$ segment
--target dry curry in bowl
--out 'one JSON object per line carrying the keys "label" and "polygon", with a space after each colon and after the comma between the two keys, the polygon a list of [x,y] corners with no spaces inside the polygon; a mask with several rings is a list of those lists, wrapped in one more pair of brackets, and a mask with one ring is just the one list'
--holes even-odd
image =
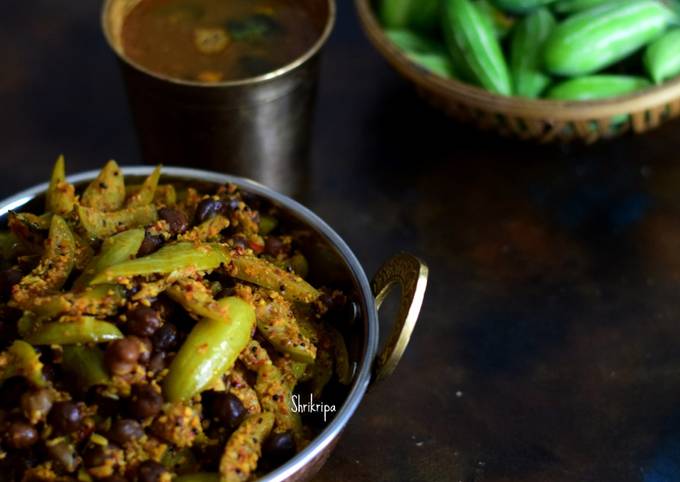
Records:
{"label": "dry curry in bowl", "polygon": [[129,185],[115,161],[108,162],[96,179],[81,188],[67,182],[63,158],[58,159],[44,198],[44,212],[36,212],[35,205],[20,213],[7,209],[7,230],[0,234],[2,316],[0,326],[0,480],[49,481],[245,481],[269,472],[303,450],[320,430],[320,422],[293,409],[292,396],[321,400],[345,389],[356,375],[357,348],[346,342],[342,332],[355,321],[361,308],[346,292],[332,285],[314,286],[307,281],[311,263],[301,251],[301,233],[281,226],[276,208],[233,184],[162,183],[160,166],[137,185]]}

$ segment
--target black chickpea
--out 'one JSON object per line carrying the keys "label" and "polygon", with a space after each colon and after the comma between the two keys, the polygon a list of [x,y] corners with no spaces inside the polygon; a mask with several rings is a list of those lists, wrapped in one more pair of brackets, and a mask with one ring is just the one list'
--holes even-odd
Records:
{"label": "black chickpea", "polygon": [[105,464],[107,459],[107,451],[105,447],[101,445],[94,445],[87,447],[83,454],[83,462],[86,467],[97,467],[101,466]]}
{"label": "black chickpea", "polygon": [[202,201],[198,204],[195,215],[195,224],[199,224],[219,214],[224,215],[228,213],[229,206],[226,202],[222,200],[209,198]]}
{"label": "black chickpea", "polygon": [[90,468],[106,467],[107,466],[112,467],[116,466],[119,458],[121,449],[116,444],[109,442],[106,446],[94,444],[87,447],[83,454],[83,463],[85,467]]}
{"label": "black chickpea", "polygon": [[158,330],[154,334],[152,338],[152,342],[155,350],[160,351],[170,351],[177,347],[178,336],[177,329],[175,325],[171,323],[166,323]]}
{"label": "black chickpea", "polygon": [[166,354],[163,352],[157,352],[152,354],[148,364],[147,369],[150,374],[155,375],[162,371],[162,370],[166,368]]}
{"label": "black chickpea", "polygon": [[158,214],[159,218],[167,222],[171,234],[176,235],[182,234],[187,231],[189,224],[186,214],[181,210],[165,207],[158,210]]}
{"label": "black chickpea", "polygon": [[138,251],[137,256],[146,256],[158,250],[164,243],[164,239],[160,236],[151,234],[147,232],[143,241]]}
{"label": "black chickpea", "polygon": [[157,482],[161,481],[162,477],[167,471],[162,465],[154,461],[148,460],[141,463],[137,470],[137,478],[138,482]]}
{"label": "black chickpea", "polygon": [[100,387],[90,387],[86,399],[88,405],[95,405],[97,408],[97,414],[105,418],[111,417],[120,412],[119,401],[104,395],[101,391]]}
{"label": "black chickpea", "polygon": [[66,434],[75,432],[80,428],[82,421],[82,416],[81,411],[78,405],[70,401],[63,401],[61,402],[54,403],[48,415],[48,421],[58,432]]}
{"label": "black chickpea", "polygon": [[162,323],[161,317],[157,311],[150,307],[141,306],[128,311],[126,315],[127,319],[127,329],[130,334],[142,337],[150,337],[161,327]]}
{"label": "black chickpea", "polygon": [[132,415],[140,419],[155,417],[161,410],[163,403],[163,397],[155,388],[147,384],[138,384],[133,386],[132,393],[129,403],[129,409]]}
{"label": "black chickpea", "polygon": [[234,395],[230,393],[220,392],[213,395],[211,406],[211,413],[213,418],[227,425],[229,428],[234,429],[241,423],[247,414],[247,411],[240,400]]}
{"label": "black chickpea", "polygon": [[38,431],[26,420],[19,419],[9,423],[5,433],[5,443],[10,447],[16,449],[22,449],[27,448],[35,444],[39,439]]}
{"label": "black chickpea", "polygon": [[78,468],[80,461],[76,454],[74,446],[64,441],[54,444],[47,445],[47,451],[50,458],[58,469],[70,473],[74,472]]}
{"label": "black chickpea", "polygon": [[270,435],[263,446],[263,452],[264,452],[273,459],[280,462],[288,459],[296,453],[296,447],[294,438],[291,432],[287,431],[286,432],[276,433]]}
{"label": "black chickpea", "polygon": [[124,477],[117,475],[113,475],[100,480],[103,482],[129,482],[127,481],[129,480]]}
{"label": "black chickpea", "polygon": [[138,362],[143,365],[147,365],[151,359],[153,348],[153,346],[150,338],[146,337],[136,337],[140,347],[140,355],[138,359]]}
{"label": "black chickpea", "polygon": [[120,445],[123,445],[131,441],[139,438],[143,436],[144,432],[140,424],[136,420],[128,419],[120,419],[113,424],[109,432],[108,438]]}
{"label": "black chickpea", "polygon": [[119,375],[124,375],[133,371],[135,366],[138,361],[141,354],[141,345],[138,339],[131,337],[127,337],[122,339],[111,342],[106,350],[105,359],[107,366],[112,374]]}
{"label": "black chickpea", "polygon": [[158,313],[159,317],[163,320],[168,320],[177,310],[177,305],[171,300],[165,296],[160,296],[152,303],[151,307]]}
{"label": "black chickpea", "polygon": [[270,255],[276,257],[287,252],[288,248],[286,244],[278,237],[274,236],[269,236],[265,242],[265,253]]}

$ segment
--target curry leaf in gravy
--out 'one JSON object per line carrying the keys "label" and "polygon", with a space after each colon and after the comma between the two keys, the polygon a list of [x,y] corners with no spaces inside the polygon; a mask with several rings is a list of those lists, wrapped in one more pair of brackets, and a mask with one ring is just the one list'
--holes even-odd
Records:
{"label": "curry leaf in gravy", "polygon": [[251,16],[238,20],[231,20],[227,22],[226,27],[232,38],[236,41],[240,41],[253,42],[262,40],[283,33],[283,28],[279,22],[269,15],[258,13]]}

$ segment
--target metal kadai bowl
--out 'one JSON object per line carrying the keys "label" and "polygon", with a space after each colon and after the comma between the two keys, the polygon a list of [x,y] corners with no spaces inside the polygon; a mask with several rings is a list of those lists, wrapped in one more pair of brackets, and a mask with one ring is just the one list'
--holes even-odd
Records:
{"label": "metal kadai bowl", "polygon": [[502,96],[454,79],[442,78],[416,65],[386,36],[375,14],[374,0],[354,0],[362,27],[371,43],[396,71],[414,85],[422,98],[451,117],[462,122],[476,125],[480,129],[494,131],[504,136],[545,143],[558,142],[579,142],[589,144],[604,139],[614,138],[630,132],[640,134],[653,130],[664,123],[680,116],[680,78],[629,95],[594,101],[562,101]]}
{"label": "metal kadai bowl", "polygon": [[[345,337],[353,370],[352,383],[348,386],[331,386],[329,398],[322,401],[337,408],[335,413],[330,413],[327,422],[319,427],[318,434],[307,447],[283,465],[258,479],[269,482],[310,480],[322,467],[370,386],[389,376],[396,367],[406,348],[418,317],[426,289],[428,268],[420,259],[407,254],[400,254],[387,261],[378,271],[370,282],[356,257],[340,236],[318,216],[297,202],[251,180],[213,172],[179,167],[164,167],[161,182],[187,186],[208,187],[231,182],[263,204],[277,208],[282,229],[294,234],[309,262],[310,270],[309,279],[312,284],[336,287],[344,290],[351,301],[353,315],[349,316],[345,326],[339,327]],[[9,211],[25,211],[40,212],[44,211],[44,197],[48,184],[43,183],[0,202],[0,219],[5,225]],[[378,351],[380,333],[378,309],[391,290],[398,285],[402,288],[397,320],[382,351]],[[140,182],[153,171],[153,167],[139,166],[123,168],[128,184]],[[80,188],[96,178],[99,171],[90,171],[68,177],[68,181]]]}

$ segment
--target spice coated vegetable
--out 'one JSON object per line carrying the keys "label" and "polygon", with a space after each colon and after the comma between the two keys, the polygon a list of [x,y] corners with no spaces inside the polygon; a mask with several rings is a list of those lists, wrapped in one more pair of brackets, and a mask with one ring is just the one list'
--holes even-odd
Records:
{"label": "spice coated vegetable", "polygon": [[38,266],[20,281],[13,289],[13,304],[22,309],[32,311],[39,303],[40,297],[52,291],[59,290],[67,280],[70,275],[75,263],[75,253],[76,249],[74,237],[69,226],[62,217],[55,215],[52,219],[44,253]]}
{"label": "spice coated vegetable", "polygon": [[212,291],[207,287],[201,283],[194,280],[180,280],[174,285],[169,287],[166,292],[169,297],[181,305],[191,314],[210,319],[222,320],[229,316],[228,307],[223,303],[218,303],[213,297]]}
{"label": "spice coated vegetable", "polygon": [[126,230],[146,225],[156,221],[157,217],[157,212],[153,205],[128,208],[112,212],[107,212],[88,207],[81,205],[77,205],[77,214],[84,229],[87,235],[96,239],[103,239]]}
{"label": "spice coated vegetable", "polygon": [[269,263],[263,259],[252,256],[240,256],[232,259],[231,262],[234,268],[232,276],[238,279],[252,283],[277,292],[287,299],[304,303],[310,303],[318,299],[320,292],[310,285],[299,276],[288,272]]}
{"label": "spice coated vegetable", "polygon": [[294,360],[308,364],[313,363],[316,356],[316,349],[309,339],[302,334],[288,303],[275,296],[270,299],[262,299],[256,303],[257,327],[262,336],[280,352],[288,355]]}
{"label": "spice coated vegetable", "polygon": [[91,284],[98,284],[116,282],[136,276],[143,276],[156,274],[169,275],[184,271],[195,273],[213,270],[228,262],[229,258],[223,247],[217,244],[209,245],[196,245],[192,243],[185,242],[165,246],[155,253],[148,256],[120,263],[106,269],[92,280]]}
{"label": "spice coated vegetable", "polygon": [[127,198],[125,202],[127,207],[136,207],[148,205],[152,203],[154,199],[158,185],[161,173],[161,166],[157,166],[149,177],[145,181],[139,189],[129,196]]}
{"label": "spice coated vegetable", "polygon": [[229,226],[230,222],[228,219],[221,215],[217,215],[203,222],[181,237],[182,240],[191,241],[199,241],[204,242],[209,241],[213,241],[219,238],[221,232]]}
{"label": "spice coated vegetable", "polygon": [[105,342],[123,338],[123,334],[114,324],[107,322],[98,320],[92,317],[83,316],[73,320],[52,322],[37,326],[34,330],[30,331],[25,337],[26,341],[33,345],[65,345],[95,343]]}
{"label": "spice coated vegetable", "polygon": [[39,321],[52,318],[62,314],[71,315],[84,314],[98,316],[111,316],[125,303],[125,294],[120,287],[109,285],[101,285],[88,288],[83,291],[53,294],[35,299],[31,311],[22,318]]}
{"label": "spice coated vegetable", "polygon": [[260,401],[263,411],[273,413],[275,418],[274,432],[293,432],[298,445],[302,446],[305,442],[301,424],[300,415],[290,410],[292,391],[291,385],[287,384],[281,371],[272,361],[267,352],[257,341],[252,340],[242,353],[240,358],[247,368],[257,373],[257,377],[254,387]]}
{"label": "spice coated vegetable", "polygon": [[[177,203],[177,194],[173,185],[169,184],[160,184],[155,188],[154,196],[152,201],[158,205],[173,206]],[[126,185],[126,198],[128,201],[132,198],[139,192],[143,185]],[[148,182],[148,178],[146,182]]]}
{"label": "spice coated vegetable", "polygon": [[[647,76],[655,83],[659,84],[680,76],[680,36],[674,28],[680,25],[680,3],[676,0],[439,0],[441,23],[439,31],[428,31],[414,27],[413,2],[398,0],[381,0],[377,5],[377,12],[385,30],[385,35],[413,62],[435,75],[460,80],[500,95],[559,100],[610,98],[650,88],[650,84],[642,82],[630,83],[635,89],[622,88],[622,82],[593,82],[591,77],[625,76],[633,78]],[[579,95],[562,96],[565,85],[579,85]],[[644,62],[639,62],[635,56],[644,50]],[[594,89],[590,92],[582,91],[590,85]],[[621,119],[611,119],[615,123]]]}
{"label": "spice coated vegetable", "polygon": [[46,211],[61,215],[67,214],[71,212],[76,201],[75,194],[75,190],[73,186],[66,182],[65,177],[65,161],[63,156],[60,156],[55,164],[46,196]]}
{"label": "spice coated vegetable", "polygon": [[96,179],[92,181],[82,194],[80,202],[82,206],[93,208],[107,212],[116,211],[122,208],[125,198],[125,189],[123,177],[119,167],[115,161],[111,160],[105,166]]}
{"label": "spice coated vegetable", "polygon": [[85,268],[80,276],[75,283],[76,288],[87,286],[97,274],[102,273],[105,269],[131,259],[136,255],[144,239],[145,233],[143,229],[131,229],[106,239],[103,243],[101,250],[101,254],[93,259]]}
{"label": "spice coated vegetable", "polygon": [[256,466],[262,451],[262,444],[271,431],[274,423],[274,417],[271,413],[266,412],[249,416],[230,437],[220,463],[220,473],[224,475],[223,482],[242,482],[249,479]]}
{"label": "spice coated vegetable", "polygon": [[7,480],[73,481],[172,480],[188,482],[248,480],[304,449],[314,432],[304,417],[293,411],[292,393],[322,397],[328,383],[350,384],[353,376],[348,350],[339,328],[331,323],[350,301],[333,288],[317,289],[306,281],[310,266],[293,233],[287,233],[276,208],[242,193],[233,185],[202,187],[161,184],[160,166],[140,185],[126,186],[124,175],[115,162],[109,161],[97,178],[81,191],[66,180],[64,158],[57,159],[46,195],[46,213],[9,213],[10,232],[0,233],[0,257],[7,274],[3,280],[3,296],[14,318],[2,322],[17,325],[0,356],[0,391],[17,392],[21,403],[0,409],[0,433],[9,433],[0,444],[0,471]]}
{"label": "spice coated vegetable", "polygon": [[167,399],[172,402],[187,400],[202,391],[233,366],[239,354],[245,347],[250,339],[255,322],[255,312],[249,304],[237,297],[222,298],[217,303],[226,310],[226,315],[223,319],[205,318],[195,325],[170,366],[168,375],[164,382],[164,391]]}
{"label": "spice coated vegetable", "polygon": [[32,346],[24,341],[20,340],[15,340],[8,350],[0,354],[0,382],[4,382],[14,377],[22,377],[37,387],[45,387],[46,381],[43,372],[43,364],[40,360],[40,356]]}

